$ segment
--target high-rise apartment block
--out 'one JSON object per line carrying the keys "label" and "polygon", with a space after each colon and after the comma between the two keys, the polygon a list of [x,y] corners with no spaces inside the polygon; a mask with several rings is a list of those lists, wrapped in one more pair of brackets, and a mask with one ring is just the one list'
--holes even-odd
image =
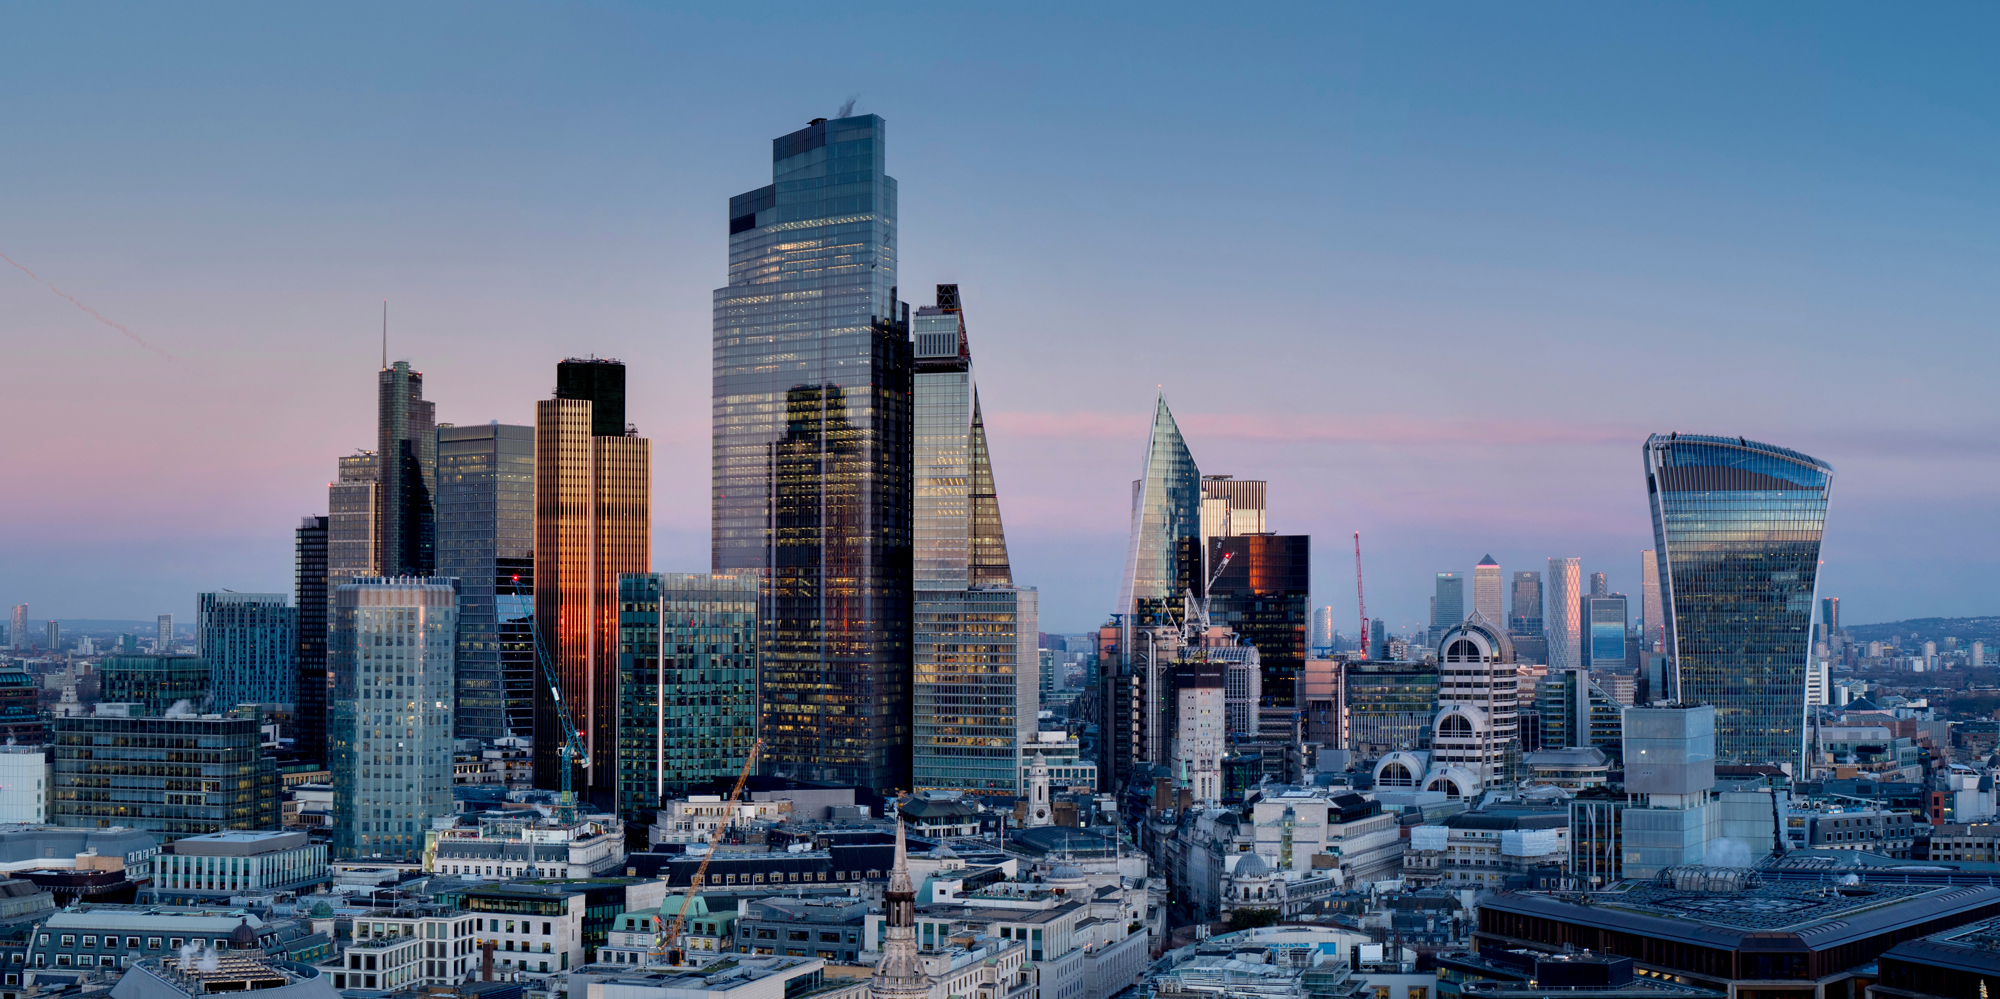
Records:
{"label": "high-rise apartment block", "polygon": [[10,633],[13,647],[16,651],[24,650],[28,644],[28,604],[19,604],[12,607],[11,626]]}
{"label": "high-rise apartment block", "polygon": [[913,321],[915,589],[913,593],[912,786],[1009,794],[1019,791],[1023,747],[1033,742],[1044,674],[1053,682],[1053,659],[1043,671],[1038,650],[1038,593],[1014,586],[973,367],[965,313],[957,284],[938,285],[936,305],[920,307]]}
{"label": "high-rise apartment block", "polygon": [[1589,595],[1595,597],[1608,595],[1609,591],[1607,574],[1600,572],[1590,574],[1589,580],[1590,584]]}
{"label": "high-rise apartment block", "polygon": [[327,666],[328,601],[327,580],[327,552],[328,518],[324,516],[305,516],[295,531],[294,600],[296,618],[295,641],[296,680],[295,749],[306,760],[325,761],[326,722],[328,709]]}
{"label": "high-rise apartment block", "polygon": [[381,506],[378,457],[373,451],[360,451],[339,459],[336,480],[329,484],[329,509],[327,534],[328,586],[335,586],[350,579],[378,575],[381,563],[378,546],[377,514]]}
{"label": "high-rise apartment block", "polygon": [[764,580],[761,689],[766,772],[884,789],[909,787],[913,535],[912,350],[905,307],[897,302],[896,181],[885,173],[886,124],[876,115],[814,121],[772,142],[772,183],[730,199],[728,284],[714,292],[713,367],[712,571],[718,574],[756,573]]}
{"label": "high-rise apartment block", "polygon": [[46,649],[53,654],[61,651],[61,632],[58,620],[51,619],[46,622],[45,629]]}
{"label": "high-rise apartment block", "polygon": [[627,821],[646,822],[663,801],[684,796],[697,786],[735,779],[757,736],[756,672],[759,583],[754,575],[727,576],[681,573],[641,573],[620,577],[619,691],[617,813]]}
{"label": "high-rise apartment block", "polygon": [[1796,777],[1805,776],[1805,668],[1809,656],[1821,541],[1834,469],[1825,463],[1796,451],[1739,438],[1671,434],[1650,436],[1643,448],[1667,626],[1666,643],[1677,701],[1714,705],[1714,758],[1722,763],[1779,765]]}
{"label": "high-rise apartment block", "polygon": [[1551,671],[1585,667],[1583,641],[1581,560],[1577,558],[1549,558],[1548,563],[1547,589],[1543,632],[1547,641],[1547,664]]}
{"label": "high-rise apartment block", "polygon": [[439,575],[460,579],[455,722],[458,737],[488,740],[509,736],[532,737],[535,682],[539,675],[533,653],[530,612],[518,599],[502,599],[500,589],[532,586],[535,533],[535,427],[493,424],[437,428],[436,556]]}
{"label": "high-rise apartment block", "polygon": [[224,831],[277,829],[280,821],[280,787],[275,762],[261,753],[262,735],[257,718],[191,714],[162,716],[132,713],[128,704],[100,703],[94,715],[58,718],[51,722],[54,825],[93,828],[120,826],[142,830],[167,840]]}
{"label": "high-rise apartment block", "polygon": [[207,662],[211,671],[210,686],[213,710],[226,712],[241,704],[280,704],[296,707],[298,698],[296,653],[297,619],[285,593],[243,593],[223,591],[197,594],[197,654]]}
{"label": "high-rise apartment block", "polygon": [[1503,605],[1503,578],[1501,568],[1489,553],[1475,567],[1473,578],[1473,611],[1483,617],[1489,624],[1502,628],[1507,625]]}
{"label": "high-rise apartment block", "polygon": [[456,581],[448,578],[380,577],[350,581],[335,588],[329,656],[336,683],[330,729],[334,780],[333,852],[339,858],[380,857],[409,861],[421,858],[431,819],[452,813],[453,753],[452,709],[457,609]]}
{"label": "high-rise apartment block", "polygon": [[[537,402],[534,453],[535,468],[534,619],[540,642],[555,664],[571,719],[582,731],[588,755],[588,775],[572,775],[573,784],[605,797],[615,796],[617,771],[618,641],[618,579],[624,573],[644,573],[650,568],[650,441],[635,434],[625,422],[624,365],[616,360],[572,358],[558,365],[557,398]],[[536,684],[535,771],[538,786],[561,786],[562,742],[553,698],[543,684]]]}
{"label": "high-rise apartment block", "polygon": [[172,654],[174,650],[174,638],[173,619],[171,614],[163,614],[157,616],[156,625],[156,644],[155,653],[163,655]]}
{"label": "high-rise apartment block", "polygon": [[1824,628],[1823,638],[1829,639],[1840,630],[1840,617],[1839,613],[1840,597],[1827,597],[1820,600],[1822,612],[1820,621]]}

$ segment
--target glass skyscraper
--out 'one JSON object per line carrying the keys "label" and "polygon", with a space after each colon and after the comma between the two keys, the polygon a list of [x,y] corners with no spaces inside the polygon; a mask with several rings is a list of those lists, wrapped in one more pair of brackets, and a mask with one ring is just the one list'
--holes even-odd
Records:
{"label": "glass skyscraper", "polygon": [[1537,571],[1516,571],[1513,575],[1511,590],[1511,609],[1508,620],[1508,629],[1511,634],[1540,636],[1543,631],[1543,607],[1542,574]]}
{"label": "glass skyscraper", "polygon": [[1714,705],[1716,762],[1784,765],[1794,777],[1804,776],[1805,676],[1810,647],[1820,549],[1833,471],[1829,464],[1792,450],[1738,438],[1670,434],[1649,437],[1643,448],[1663,597],[1666,647],[1679,701]]}
{"label": "glass skyscraper", "polygon": [[1130,535],[1117,612],[1124,615],[1127,632],[1126,649],[1132,648],[1129,636],[1133,629],[1179,623],[1184,592],[1192,588],[1198,597],[1204,580],[1200,542],[1202,490],[1202,477],[1162,394],[1157,400],[1142,478],[1134,482]]}
{"label": "glass skyscraper", "polygon": [[534,539],[535,428],[497,424],[440,427],[437,431],[437,573],[461,580],[454,719],[458,737],[484,739],[533,735],[534,682],[538,677],[528,630],[519,613],[502,615],[496,592],[503,577],[531,576]]}
{"label": "glass skyscraper", "polygon": [[920,308],[913,320],[915,589],[913,595],[912,763],[914,787],[1016,793],[1021,750],[1033,737],[1040,700],[1037,599],[1035,590],[1014,588],[958,285],[938,285],[936,305]]}
{"label": "glass skyscraper", "polygon": [[336,587],[329,655],[336,682],[330,737],[334,782],[333,853],[338,858],[379,857],[409,860],[420,859],[432,818],[452,813],[453,753],[452,709],[457,611],[457,581],[444,577],[365,578]]}
{"label": "glass skyscraper", "polygon": [[1589,665],[1592,669],[1623,668],[1627,662],[1626,637],[1629,618],[1627,598],[1623,594],[1607,593],[1585,597]]}
{"label": "glass skyscraper", "polygon": [[1260,664],[1261,703],[1281,707],[1295,707],[1298,678],[1306,660],[1310,575],[1310,535],[1253,534],[1211,539],[1208,563],[1213,574],[1226,554],[1230,563],[1220,570],[1208,595],[1210,623],[1231,628],[1243,643],[1256,647]]}
{"label": "glass skyscraper", "polygon": [[645,573],[620,576],[618,771],[617,813],[627,822],[648,822],[664,800],[686,795],[699,784],[735,780],[755,740],[758,584],[756,575],[724,576],[682,573]]}
{"label": "glass skyscraper", "polygon": [[295,532],[295,587],[293,597],[297,618],[295,656],[297,671],[297,709],[295,713],[295,748],[304,759],[324,762],[326,758],[328,595],[328,516],[305,516]]}
{"label": "glass skyscraper", "polygon": [[1585,667],[1583,642],[1581,561],[1577,558],[1549,558],[1544,633],[1547,641],[1546,656],[1550,673],[1560,669]]}
{"label": "glass skyscraper", "polygon": [[297,616],[284,593],[241,593],[224,591],[198,594],[197,653],[211,668],[211,711],[225,713],[242,704],[298,704],[297,643]]}
{"label": "glass skyscraper", "polygon": [[1497,627],[1505,627],[1505,620],[1502,601],[1502,569],[1489,553],[1476,565],[1473,578],[1474,588],[1473,610],[1484,618],[1486,622]]}
{"label": "glass skyscraper", "polygon": [[378,453],[381,489],[377,525],[378,551],[382,574],[429,576],[435,565],[435,405],[423,399],[423,376],[403,360],[381,368],[378,378]]}
{"label": "glass skyscraper", "polygon": [[767,773],[884,789],[910,787],[910,694],[913,554],[912,357],[906,311],[896,297],[896,181],[885,173],[886,125],[879,116],[867,115],[813,122],[773,141],[772,183],[730,199],[728,279],[713,297],[712,571],[718,574],[755,573],[764,581],[760,624],[763,757]]}
{"label": "glass skyscraper", "polygon": [[1641,590],[1639,638],[1639,649],[1642,653],[1663,651],[1664,619],[1664,607],[1659,586],[1658,563],[1655,550],[1641,551]]}

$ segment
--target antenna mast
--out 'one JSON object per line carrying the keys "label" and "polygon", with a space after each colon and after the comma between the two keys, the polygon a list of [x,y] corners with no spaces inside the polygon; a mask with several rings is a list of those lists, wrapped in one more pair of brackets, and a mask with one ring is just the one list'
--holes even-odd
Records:
{"label": "antenna mast", "polygon": [[1355,560],[1360,631],[1359,639],[1361,647],[1362,659],[1367,661],[1372,655],[1372,637],[1369,630],[1370,624],[1365,607],[1365,596],[1363,590],[1361,551],[1359,532],[1355,531],[1354,536]]}

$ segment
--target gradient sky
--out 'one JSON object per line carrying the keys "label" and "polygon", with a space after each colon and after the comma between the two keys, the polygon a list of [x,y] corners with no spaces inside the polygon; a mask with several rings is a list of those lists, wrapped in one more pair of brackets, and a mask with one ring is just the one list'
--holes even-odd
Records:
{"label": "gradient sky", "polygon": [[1314,599],[1354,618],[1350,533],[1364,532],[1371,611],[1400,627],[1422,618],[1432,574],[1494,554],[1509,573],[1569,555],[1635,593],[1639,550],[1650,545],[1639,444],[1653,430],[1743,435],[1807,451],[1837,467],[1821,588],[1856,622],[1991,612],[2000,473],[1999,283],[2000,87],[1995,8],[1761,5],[1006,5],[985,13],[943,5],[432,5],[10,5],[0,12],[0,252],[170,356],[150,350],[1,263],[0,604],[29,603],[34,618],[190,615],[199,589],[290,590],[292,526],[322,511],[337,456],[372,444],[380,301],[391,299],[391,355],[417,364],[442,421],[529,423],[563,355],[620,356],[630,365],[631,417],[655,443],[655,569],[707,568],[710,290],[725,281],[727,197],[769,182],[769,141],[852,98],[889,121],[889,172],[900,180],[901,288],[920,305],[940,280],[963,285],[1017,579],[1041,587],[1044,630],[1081,631],[1110,611],[1154,392],[1165,391],[1204,471],[1270,479],[1271,529],[1317,537]]}

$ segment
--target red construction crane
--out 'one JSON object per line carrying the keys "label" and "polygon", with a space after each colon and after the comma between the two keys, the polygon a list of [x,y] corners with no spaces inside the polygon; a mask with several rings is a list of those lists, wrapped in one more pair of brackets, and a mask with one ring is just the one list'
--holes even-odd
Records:
{"label": "red construction crane", "polygon": [[1360,631],[1360,649],[1363,660],[1372,656],[1369,618],[1366,613],[1363,588],[1360,537],[1357,530],[1354,534],[1355,561]]}

